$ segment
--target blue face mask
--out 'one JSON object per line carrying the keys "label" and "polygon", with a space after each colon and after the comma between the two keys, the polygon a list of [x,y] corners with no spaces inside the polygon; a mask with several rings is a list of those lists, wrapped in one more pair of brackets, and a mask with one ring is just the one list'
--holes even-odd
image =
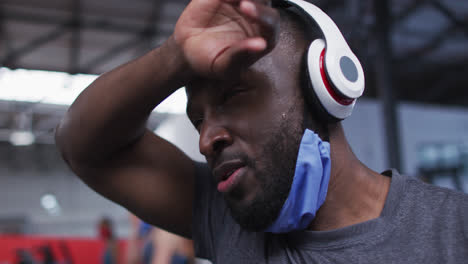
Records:
{"label": "blue face mask", "polygon": [[278,217],[275,221],[265,232],[278,233],[285,233],[297,230],[303,230],[307,228],[315,217],[317,211],[324,202],[326,197],[330,175],[331,162],[330,157],[330,144],[321,140],[318,135],[310,130],[306,129],[301,141],[292,186],[288,197]]}

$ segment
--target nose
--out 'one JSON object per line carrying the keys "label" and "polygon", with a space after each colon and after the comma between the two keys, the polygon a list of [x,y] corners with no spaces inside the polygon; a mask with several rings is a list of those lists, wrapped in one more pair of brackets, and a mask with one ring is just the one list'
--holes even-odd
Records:
{"label": "nose", "polygon": [[207,122],[204,122],[201,129],[200,133],[199,146],[200,153],[202,154],[209,160],[215,155],[219,154],[224,148],[232,144],[232,137],[229,131],[224,127],[220,125],[216,124],[211,124]]}

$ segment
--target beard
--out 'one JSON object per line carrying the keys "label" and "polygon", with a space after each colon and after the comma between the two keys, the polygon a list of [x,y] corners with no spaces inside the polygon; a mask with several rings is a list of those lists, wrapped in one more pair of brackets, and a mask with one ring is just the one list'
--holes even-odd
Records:
{"label": "beard", "polygon": [[[227,204],[235,221],[243,228],[249,231],[262,231],[269,227],[276,219],[289,195],[293,180],[300,143],[305,129],[301,121],[291,118],[279,123],[281,124],[272,130],[269,139],[261,146],[262,152],[258,159],[254,161],[244,156],[245,163],[257,172],[255,176],[260,183],[262,192],[256,194],[253,200],[246,206],[240,206],[227,200]],[[293,108],[288,111],[288,117],[295,117],[300,116],[299,111]]]}

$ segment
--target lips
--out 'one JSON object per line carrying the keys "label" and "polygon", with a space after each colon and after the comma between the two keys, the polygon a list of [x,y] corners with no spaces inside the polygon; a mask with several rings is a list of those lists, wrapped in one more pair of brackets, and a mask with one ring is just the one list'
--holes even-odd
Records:
{"label": "lips", "polygon": [[213,171],[214,176],[217,184],[218,184],[218,190],[221,192],[227,192],[231,190],[236,184],[240,175],[245,164],[239,160],[231,161],[225,162],[216,167]]}

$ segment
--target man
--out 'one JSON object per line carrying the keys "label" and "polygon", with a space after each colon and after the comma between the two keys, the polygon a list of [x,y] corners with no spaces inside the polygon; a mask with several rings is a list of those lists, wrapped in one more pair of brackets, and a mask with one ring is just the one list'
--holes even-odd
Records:
{"label": "man", "polygon": [[[307,45],[318,36],[309,36],[302,20],[290,11],[271,7],[268,0],[192,0],[179,19],[173,34],[163,45],[142,57],[101,76],[81,94],[57,129],[57,143],[70,167],[92,188],[106,197],[124,206],[149,223],[178,234],[193,238],[197,255],[217,263],[420,263],[424,261],[433,263],[462,262],[468,255],[467,196],[424,184],[391,171],[380,174],[367,168],[352,154],[340,123],[322,121],[310,103],[304,101],[304,73],[302,62]],[[209,165],[197,164],[172,145],[145,129],[145,121],[154,107],[181,86],[186,86],[188,96],[187,115],[200,133],[199,148]],[[306,185],[317,190],[304,190],[297,179],[310,180],[296,174],[303,169],[307,174],[310,168],[317,169],[318,184]],[[299,214],[294,213],[297,205],[317,200],[316,207]],[[305,139],[312,139],[314,154],[306,149]],[[305,162],[304,169],[298,162]]]}

